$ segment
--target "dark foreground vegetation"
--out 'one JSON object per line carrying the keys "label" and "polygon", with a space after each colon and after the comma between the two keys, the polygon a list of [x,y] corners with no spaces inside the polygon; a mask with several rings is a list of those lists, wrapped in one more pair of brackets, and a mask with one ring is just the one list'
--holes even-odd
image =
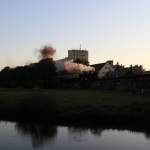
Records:
{"label": "dark foreground vegetation", "polygon": [[150,122],[150,96],[139,96],[128,93],[122,92],[109,91],[89,90],[58,90],[53,89],[49,90],[43,90],[37,89],[33,90],[15,89],[0,89],[0,118],[7,120],[18,120],[23,121],[27,120],[32,121],[52,121],[60,123],[64,122],[68,123],[77,122],[100,123],[117,122],[125,123],[123,122],[139,122],[137,123],[146,122],[146,123]]}
{"label": "dark foreground vegetation", "polygon": [[25,88],[33,88],[37,87],[44,88],[50,88],[55,87],[56,83],[56,68],[53,59],[43,59],[39,61],[39,62],[24,66],[18,66],[14,68],[6,67],[0,71],[0,87],[3,88],[16,88],[20,87]]}

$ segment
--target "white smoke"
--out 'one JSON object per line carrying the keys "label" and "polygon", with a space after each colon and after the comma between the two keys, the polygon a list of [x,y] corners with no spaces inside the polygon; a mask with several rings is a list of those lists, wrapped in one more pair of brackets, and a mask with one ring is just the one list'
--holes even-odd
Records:
{"label": "white smoke", "polygon": [[94,72],[95,70],[95,68],[93,67],[87,66],[82,64],[74,63],[73,60],[66,60],[64,61],[56,61],[56,65],[55,63],[58,73],[60,71],[64,71],[65,70],[69,73],[74,73],[89,72]]}

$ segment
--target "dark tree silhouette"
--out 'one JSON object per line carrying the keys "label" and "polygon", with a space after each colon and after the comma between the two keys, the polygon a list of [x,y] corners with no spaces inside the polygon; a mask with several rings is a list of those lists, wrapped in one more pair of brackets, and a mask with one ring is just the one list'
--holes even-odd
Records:
{"label": "dark tree silhouette", "polygon": [[89,65],[89,62],[86,60],[77,58],[77,59],[74,60],[75,63],[79,63],[85,65]]}
{"label": "dark tree silhouette", "polygon": [[55,81],[56,73],[55,63],[54,63],[52,58],[48,58],[46,59],[41,60],[37,63],[36,63],[26,66],[19,66],[15,68],[5,67],[5,68],[1,70],[0,75],[0,87],[35,87],[39,87],[46,88],[53,87]]}

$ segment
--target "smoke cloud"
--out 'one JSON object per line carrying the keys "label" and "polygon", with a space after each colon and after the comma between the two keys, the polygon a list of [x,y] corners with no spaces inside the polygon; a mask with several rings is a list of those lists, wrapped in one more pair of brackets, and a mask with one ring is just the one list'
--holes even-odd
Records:
{"label": "smoke cloud", "polygon": [[56,62],[57,71],[61,71],[65,70],[69,73],[74,73],[89,72],[94,72],[95,70],[95,68],[93,67],[88,66],[81,64],[75,63],[71,60],[62,62],[60,61]]}
{"label": "smoke cloud", "polygon": [[51,46],[45,46],[41,48],[40,51],[40,58],[42,59],[53,58],[53,57],[56,52],[56,50]]}
{"label": "smoke cloud", "polygon": [[[56,67],[58,72],[61,71],[67,71],[69,73],[74,73],[89,72],[94,72],[95,70],[95,68],[93,67],[87,66],[82,64],[76,63],[73,62],[73,60],[69,60],[65,59],[63,60],[55,61],[55,65]],[[40,58],[42,59],[53,58],[53,57],[56,52],[56,50],[51,46],[45,46],[43,47],[39,50],[40,54]]]}

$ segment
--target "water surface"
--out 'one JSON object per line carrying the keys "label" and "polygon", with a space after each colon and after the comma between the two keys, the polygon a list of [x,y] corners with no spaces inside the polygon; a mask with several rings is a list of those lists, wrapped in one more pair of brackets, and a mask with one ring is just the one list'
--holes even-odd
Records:
{"label": "water surface", "polygon": [[0,150],[37,150],[78,150],[133,150],[149,150],[150,148],[150,141],[149,134],[146,132],[135,132],[128,130],[109,129],[95,128],[81,128],[57,126],[45,124],[30,124],[18,123],[4,122],[0,122]]}

